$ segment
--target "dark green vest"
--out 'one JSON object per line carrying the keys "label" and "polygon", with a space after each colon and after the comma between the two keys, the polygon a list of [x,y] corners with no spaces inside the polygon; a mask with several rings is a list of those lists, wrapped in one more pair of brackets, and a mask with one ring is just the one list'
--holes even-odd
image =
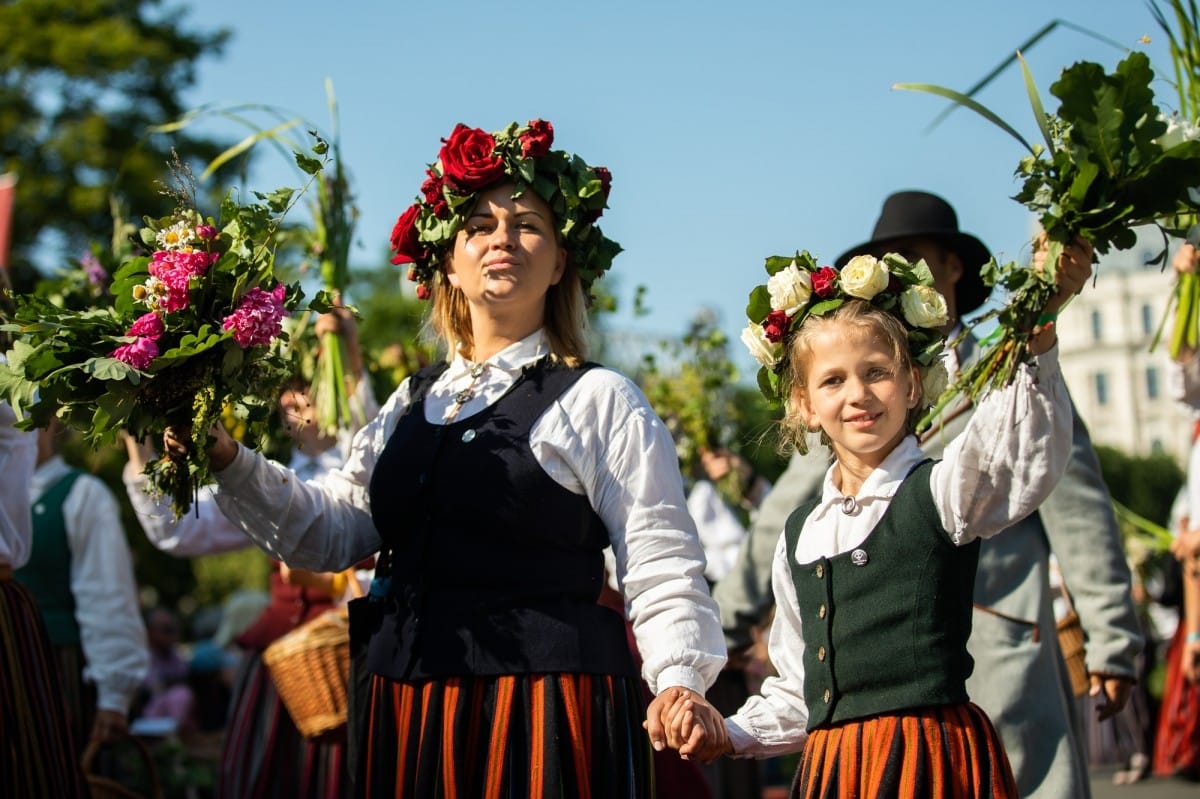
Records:
{"label": "dark green vest", "polygon": [[800,565],[793,555],[804,522],[817,504],[816,498],[793,512],[785,525],[787,553],[799,602],[804,639],[805,697],[809,710],[809,729],[898,710],[968,701],[964,683],[974,667],[965,645],[971,632],[972,598],[980,541],[956,547],[938,519],[928,482],[933,461],[925,461],[905,479],[877,526],[860,546],[849,552]]}
{"label": "dark green vest", "polygon": [[62,507],[73,485],[82,472],[73,469],[46,490],[33,504],[33,532],[30,559],[26,565],[15,571],[14,578],[27,588],[35,600],[46,624],[51,642],[56,647],[80,644],[80,633],[75,614],[76,607],[70,584],[71,558]]}

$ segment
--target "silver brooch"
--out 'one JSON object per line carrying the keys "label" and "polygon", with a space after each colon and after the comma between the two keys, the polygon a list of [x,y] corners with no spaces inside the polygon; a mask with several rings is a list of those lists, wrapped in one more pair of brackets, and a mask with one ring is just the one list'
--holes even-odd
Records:
{"label": "silver brooch", "polygon": [[869,559],[867,552],[863,549],[859,548],[852,551],[850,558],[852,563],[856,566],[862,566],[866,565]]}
{"label": "silver brooch", "polygon": [[856,512],[858,508],[858,504],[854,496],[848,495],[842,498],[841,507],[842,512],[846,515],[851,515]]}

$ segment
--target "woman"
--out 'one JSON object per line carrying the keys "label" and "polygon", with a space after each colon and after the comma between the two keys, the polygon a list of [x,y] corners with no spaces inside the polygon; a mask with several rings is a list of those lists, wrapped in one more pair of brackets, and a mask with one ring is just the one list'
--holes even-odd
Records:
{"label": "woman", "polygon": [[[18,417],[9,403],[0,401],[0,492],[0,796],[88,797],[91,793],[79,765],[79,753],[71,734],[54,655],[44,621],[30,592],[13,579],[13,572],[29,560],[32,544],[30,487],[37,456],[37,434],[16,428]],[[8,287],[4,271],[0,269],[0,313],[10,310],[5,304]],[[0,333],[0,366],[7,364],[3,353],[10,342]]]}
{"label": "woman", "polygon": [[346,466],[318,485],[298,483],[282,468],[219,433],[209,452],[219,483],[218,504],[270,554],[294,566],[314,570],[339,570],[382,548],[392,558],[374,588],[381,612],[366,648],[371,690],[358,738],[357,792],[370,796],[516,795],[651,796],[650,745],[639,724],[645,711],[621,616],[597,603],[604,581],[602,550],[611,544],[648,684],[656,695],[671,687],[698,698],[714,680],[726,656],[718,616],[703,579],[704,558],[686,508],[673,442],[639,390],[625,377],[585,361],[583,322],[588,290],[620,249],[594,225],[606,205],[610,173],[551,148],[553,127],[537,120],[491,134],[459,125],[446,140],[417,200],[399,219],[392,237],[396,263],[407,263],[420,297],[432,300],[431,326],[447,347],[449,361],[407,379],[355,440]]}

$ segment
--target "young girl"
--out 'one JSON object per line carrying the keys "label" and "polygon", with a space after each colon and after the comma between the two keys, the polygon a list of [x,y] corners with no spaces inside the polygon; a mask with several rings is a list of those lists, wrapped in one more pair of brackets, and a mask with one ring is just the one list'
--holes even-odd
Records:
{"label": "young girl", "polygon": [[804,749],[793,796],[911,796],[1012,797],[1017,794],[1007,759],[989,719],[965,694],[972,663],[966,649],[979,539],[995,534],[1034,510],[1052,489],[1065,466],[1072,431],[1069,401],[1057,363],[1053,315],[1090,274],[1091,247],[1079,241],[1064,254],[1058,270],[1058,292],[1047,305],[1031,345],[1035,362],[1021,367],[1012,385],[984,396],[966,431],[948,446],[942,462],[927,461],[913,436],[914,424],[937,394],[945,307],[923,262],[913,265],[896,256],[854,259],[839,274],[802,254],[785,267],[786,259],[768,259],[769,284],[751,295],[752,324],[745,337],[765,367],[759,381],[787,398],[784,427],[800,447],[807,432],[818,432],[835,454],[820,496],[792,513],[776,550],[773,583],[778,608],[768,647],[778,674],[725,723],[708,703],[682,698],[647,725],[652,741],[705,761],[722,754],[763,758]]}

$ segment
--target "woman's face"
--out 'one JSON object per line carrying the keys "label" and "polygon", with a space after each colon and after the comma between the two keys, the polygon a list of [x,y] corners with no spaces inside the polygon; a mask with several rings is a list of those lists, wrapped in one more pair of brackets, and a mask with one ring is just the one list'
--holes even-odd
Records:
{"label": "woman's face", "polygon": [[805,386],[795,387],[793,397],[810,429],[821,429],[828,435],[840,460],[851,458],[873,467],[878,466],[907,433],[908,411],[915,406],[919,393],[912,374],[896,363],[894,351],[881,334],[874,334],[861,326],[838,321],[821,328],[809,340],[809,353]]}
{"label": "woman's face", "polygon": [[503,184],[480,193],[474,209],[457,235],[452,253],[447,261],[447,276],[450,284],[463,292],[473,311],[485,309],[492,313],[520,313],[540,320],[544,316],[545,300],[549,287],[558,283],[565,269],[566,252],[557,242],[554,218],[548,206],[532,190],[526,190],[517,200],[512,198],[513,184]]}

